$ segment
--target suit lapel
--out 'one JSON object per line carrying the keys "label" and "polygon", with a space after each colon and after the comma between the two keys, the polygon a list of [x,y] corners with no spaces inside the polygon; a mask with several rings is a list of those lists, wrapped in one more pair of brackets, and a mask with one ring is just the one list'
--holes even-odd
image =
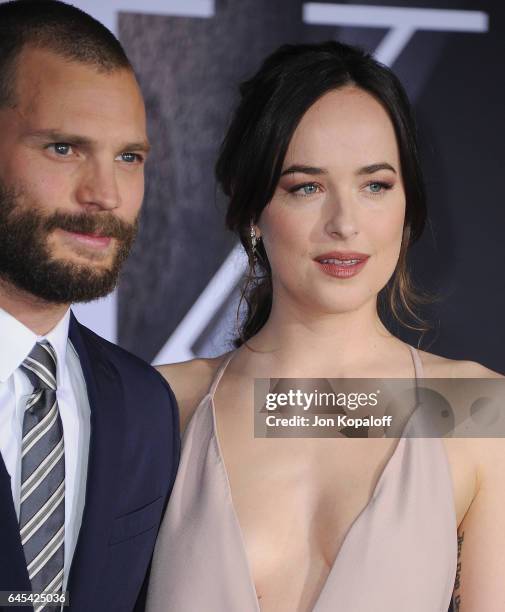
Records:
{"label": "suit lapel", "polygon": [[3,460],[0,454],[0,571],[0,590],[31,590],[31,587],[20,537],[18,522],[12,497],[11,481]]}
{"label": "suit lapel", "polygon": [[114,366],[106,359],[99,341],[95,337],[79,324],[72,313],[70,324],[69,337],[78,354],[86,383],[91,412],[90,431],[90,443],[85,500],[82,522],[74,554],[67,588],[70,592],[72,609],[85,610],[93,609],[93,600],[96,596],[97,583],[104,578],[101,564],[106,557],[111,521],[114,517],[116,504],[121,488],[120,464],[124,438],[123,388],[119,374]]}

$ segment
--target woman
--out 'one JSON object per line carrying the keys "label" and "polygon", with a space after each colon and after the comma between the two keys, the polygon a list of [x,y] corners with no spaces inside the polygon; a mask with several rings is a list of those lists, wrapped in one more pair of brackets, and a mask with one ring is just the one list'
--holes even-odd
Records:
{"label": "woman", "polygon": [[461,612],[497,611],[505,600],[505,450],[501,440],[453,439],[254,439],[252,386],[255,378],[426,377],[493,377],[498,375],[473,362],[451,360],[411,348],[388,331],[380,319],[377,303],[385,303],[396,317],[402,304],[413,315],[413,295],[406,266],[407,247],[420,235],[426,212],[412,119],[404,91],[392,72],[359,50],[332,41],[324,44],[284,46],[267,58],[258,73],[241,87],[242,99],[223,144],[217,166],[217,178],[230,200],[226,224],[237,232],[250,258],[252,282],[248,313],[236,351],[216,359],[199,359],[159,368],[176,391],[185,435],[180,470],[160,532],[153,562],[147,609],[151,612],[282,612],[304,611],[446,612],[457,580],[455,598]]}

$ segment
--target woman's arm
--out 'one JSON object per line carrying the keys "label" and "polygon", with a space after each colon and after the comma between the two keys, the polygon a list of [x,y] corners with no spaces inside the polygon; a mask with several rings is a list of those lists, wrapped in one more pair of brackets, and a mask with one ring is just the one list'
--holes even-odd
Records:
{"label": "woman's arm", "polygon": [[476,461],[478,478],[477,492],[467,512],[458,529],[458,562],[454,593],[454,612],[505,612],[505,439],[498,438],[468,440]]}

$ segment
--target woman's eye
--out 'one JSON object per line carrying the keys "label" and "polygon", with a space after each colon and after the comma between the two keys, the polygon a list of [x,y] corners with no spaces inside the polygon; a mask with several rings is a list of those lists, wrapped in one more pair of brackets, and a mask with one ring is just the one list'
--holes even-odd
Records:
{"label": "woman's eye", "polygon": [[70,155],[73,151],[72,152],[72,147],[70,144],[66,143],[54,143],[47,147],[51,149],[59,156],[65,157]]}
{"label": "woman's eye", "polygon": [[385,191],[391,189],[392,185],[391,185],[387,183],[375,181],[368,184],[367,186],[372,194],[380,194]]}
{"label": "woman's eye", "polygon": [[317,184],[313,183],[306,183],[306,184],[295,186],[290,192],[301,196],[309,196],[318,193],[319,188]]}
{"label": "woman's eye", "polygon": [[128,163],[142,162],[144,158],[140,155],[136,153],[128,152],[123,152],[119,157],[121,161]]}

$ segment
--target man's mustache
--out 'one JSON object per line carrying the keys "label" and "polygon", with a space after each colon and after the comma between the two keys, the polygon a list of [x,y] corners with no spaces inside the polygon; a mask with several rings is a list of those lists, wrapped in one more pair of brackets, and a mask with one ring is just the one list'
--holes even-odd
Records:
{"label": "man's mustache", "polygon": [[129,241],[136,235],[138,227],[138,216],[133,223],[128,223],[122,220],[110,213],[103,213],[103,212],[91,214],[87,213],[79,214],[74,214],[59,212],[54,212],[43,221],[43,229],[48,232],[55,229],[61,229],[67,231],[88,234],[94,234],[102,236],[115,238],[121,241]]}

